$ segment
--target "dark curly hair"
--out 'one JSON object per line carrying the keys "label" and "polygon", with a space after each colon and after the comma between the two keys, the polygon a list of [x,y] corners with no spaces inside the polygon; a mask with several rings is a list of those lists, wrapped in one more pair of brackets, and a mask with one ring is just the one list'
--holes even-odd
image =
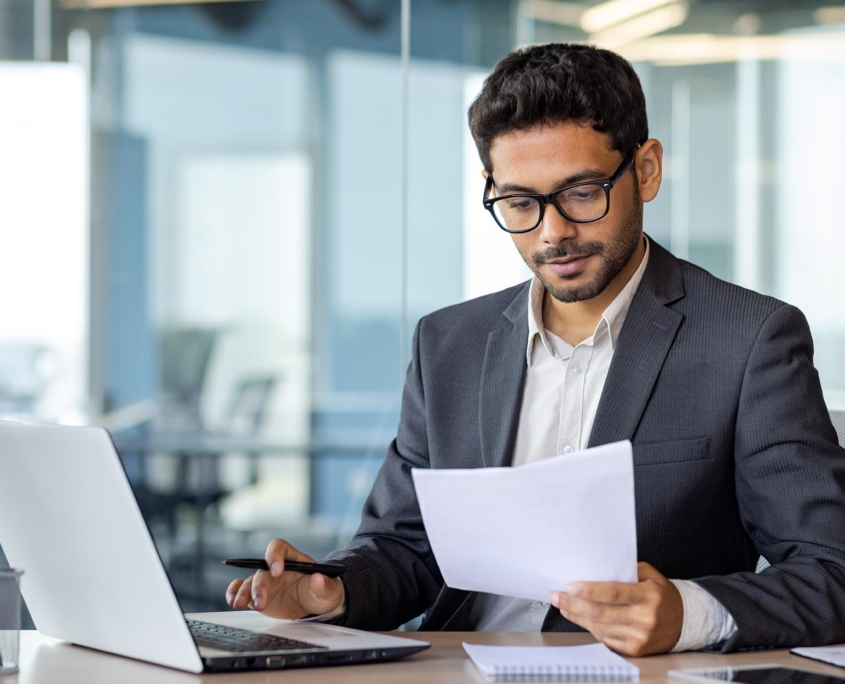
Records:
{"label": "dark curly hair", "polygon": [[648,140],[648,127],[645,100],[640,81],[629,62],[614,52],[582,44],[552,43],[515,50],[496,65],[468,111],[469,126],[485,169],[492,172],[489,152],[493,139],[508,132],[568,121],[583,122],[599,132],[608,134],[612,148],[626,154],[636,145]]}

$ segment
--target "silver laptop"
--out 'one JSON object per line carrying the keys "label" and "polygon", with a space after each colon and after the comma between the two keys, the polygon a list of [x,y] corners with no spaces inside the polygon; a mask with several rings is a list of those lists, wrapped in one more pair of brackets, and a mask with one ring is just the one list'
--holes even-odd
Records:
{"label": "silver laptop", "polygon": [[108,432],[102,429],[0,422],[0,543],[11,565],[26,570],[21,589],[38,630],[43,634],[103,651],[192,672],[290,668],[390,660],[428,648],[427,642],[365,632],[321,623],[273,620],[253,611],[183,615]]}

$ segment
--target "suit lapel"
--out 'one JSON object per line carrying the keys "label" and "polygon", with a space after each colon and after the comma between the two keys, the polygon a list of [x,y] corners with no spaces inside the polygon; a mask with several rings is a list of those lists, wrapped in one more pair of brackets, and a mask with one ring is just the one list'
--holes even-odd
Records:
{"label": "suit lapel", "polygon": [[505,466],[510,464],[515,441],[527,368],[526,353],[528,338],[528,290],[529,284],[519,290],[511,304],[503,313],[507,320],[502,327],[493,330],[489,333],[483,362],[479,406],[480,436],[483,462],[486,467]]}
{"label": "suit lapel", "polygon": [[679,261],[651,240],[649,262],[622,328],[603,390],[589,442],[589,447],[632,438],[684,316],[666,305],[684,296],[683,278]]}

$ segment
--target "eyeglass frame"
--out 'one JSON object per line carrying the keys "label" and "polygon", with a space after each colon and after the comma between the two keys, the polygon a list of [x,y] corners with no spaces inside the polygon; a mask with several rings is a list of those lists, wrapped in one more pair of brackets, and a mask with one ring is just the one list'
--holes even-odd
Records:
{"label": "eyeglass frame", "polygon": [[[603,219],[610,211],[610,191],[625,175],[633,165],[636,151],[641,147],[641,143],[637,143],[628,153],[612,176],[607,179],[584,181],[565,186],[551,193],[546,194],[532,193],[517,193],[491,198],[487,197],[494,185],[492,171],[488,174],[483,197],[483,207],[489,211],[497,225],[503,230],[511,234],[523,234],[535,230],[543,221],[546,206],[551,203],[559,213],[566,219],[575,223],[587,224]],[[604,213],[597,217],[590,219],[576,219],[568,215],[556,201],[556,197],[562,192],[586,185],[599,185],[604,189],[606,197],[606,208]],[[518,197],[534,199],[540,203],[540,214],[537,223],[531,228],[520,230],[511,230],[501,225],[494,211],[494,204],[499,201]]]}

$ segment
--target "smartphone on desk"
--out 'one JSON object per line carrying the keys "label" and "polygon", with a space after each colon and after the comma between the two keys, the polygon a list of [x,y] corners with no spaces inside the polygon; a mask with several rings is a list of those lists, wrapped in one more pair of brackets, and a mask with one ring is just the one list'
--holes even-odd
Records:
{"label": "smartphone on desk", "polygon": [[740,684],[845,684],[845,678],[801,670],[781,665],[752,665],[736,667],[721,667],[681,670],[671,670],[667,673],[670,678],[686,680],[709,684],[714,684],[718,682],[736,682]]}

